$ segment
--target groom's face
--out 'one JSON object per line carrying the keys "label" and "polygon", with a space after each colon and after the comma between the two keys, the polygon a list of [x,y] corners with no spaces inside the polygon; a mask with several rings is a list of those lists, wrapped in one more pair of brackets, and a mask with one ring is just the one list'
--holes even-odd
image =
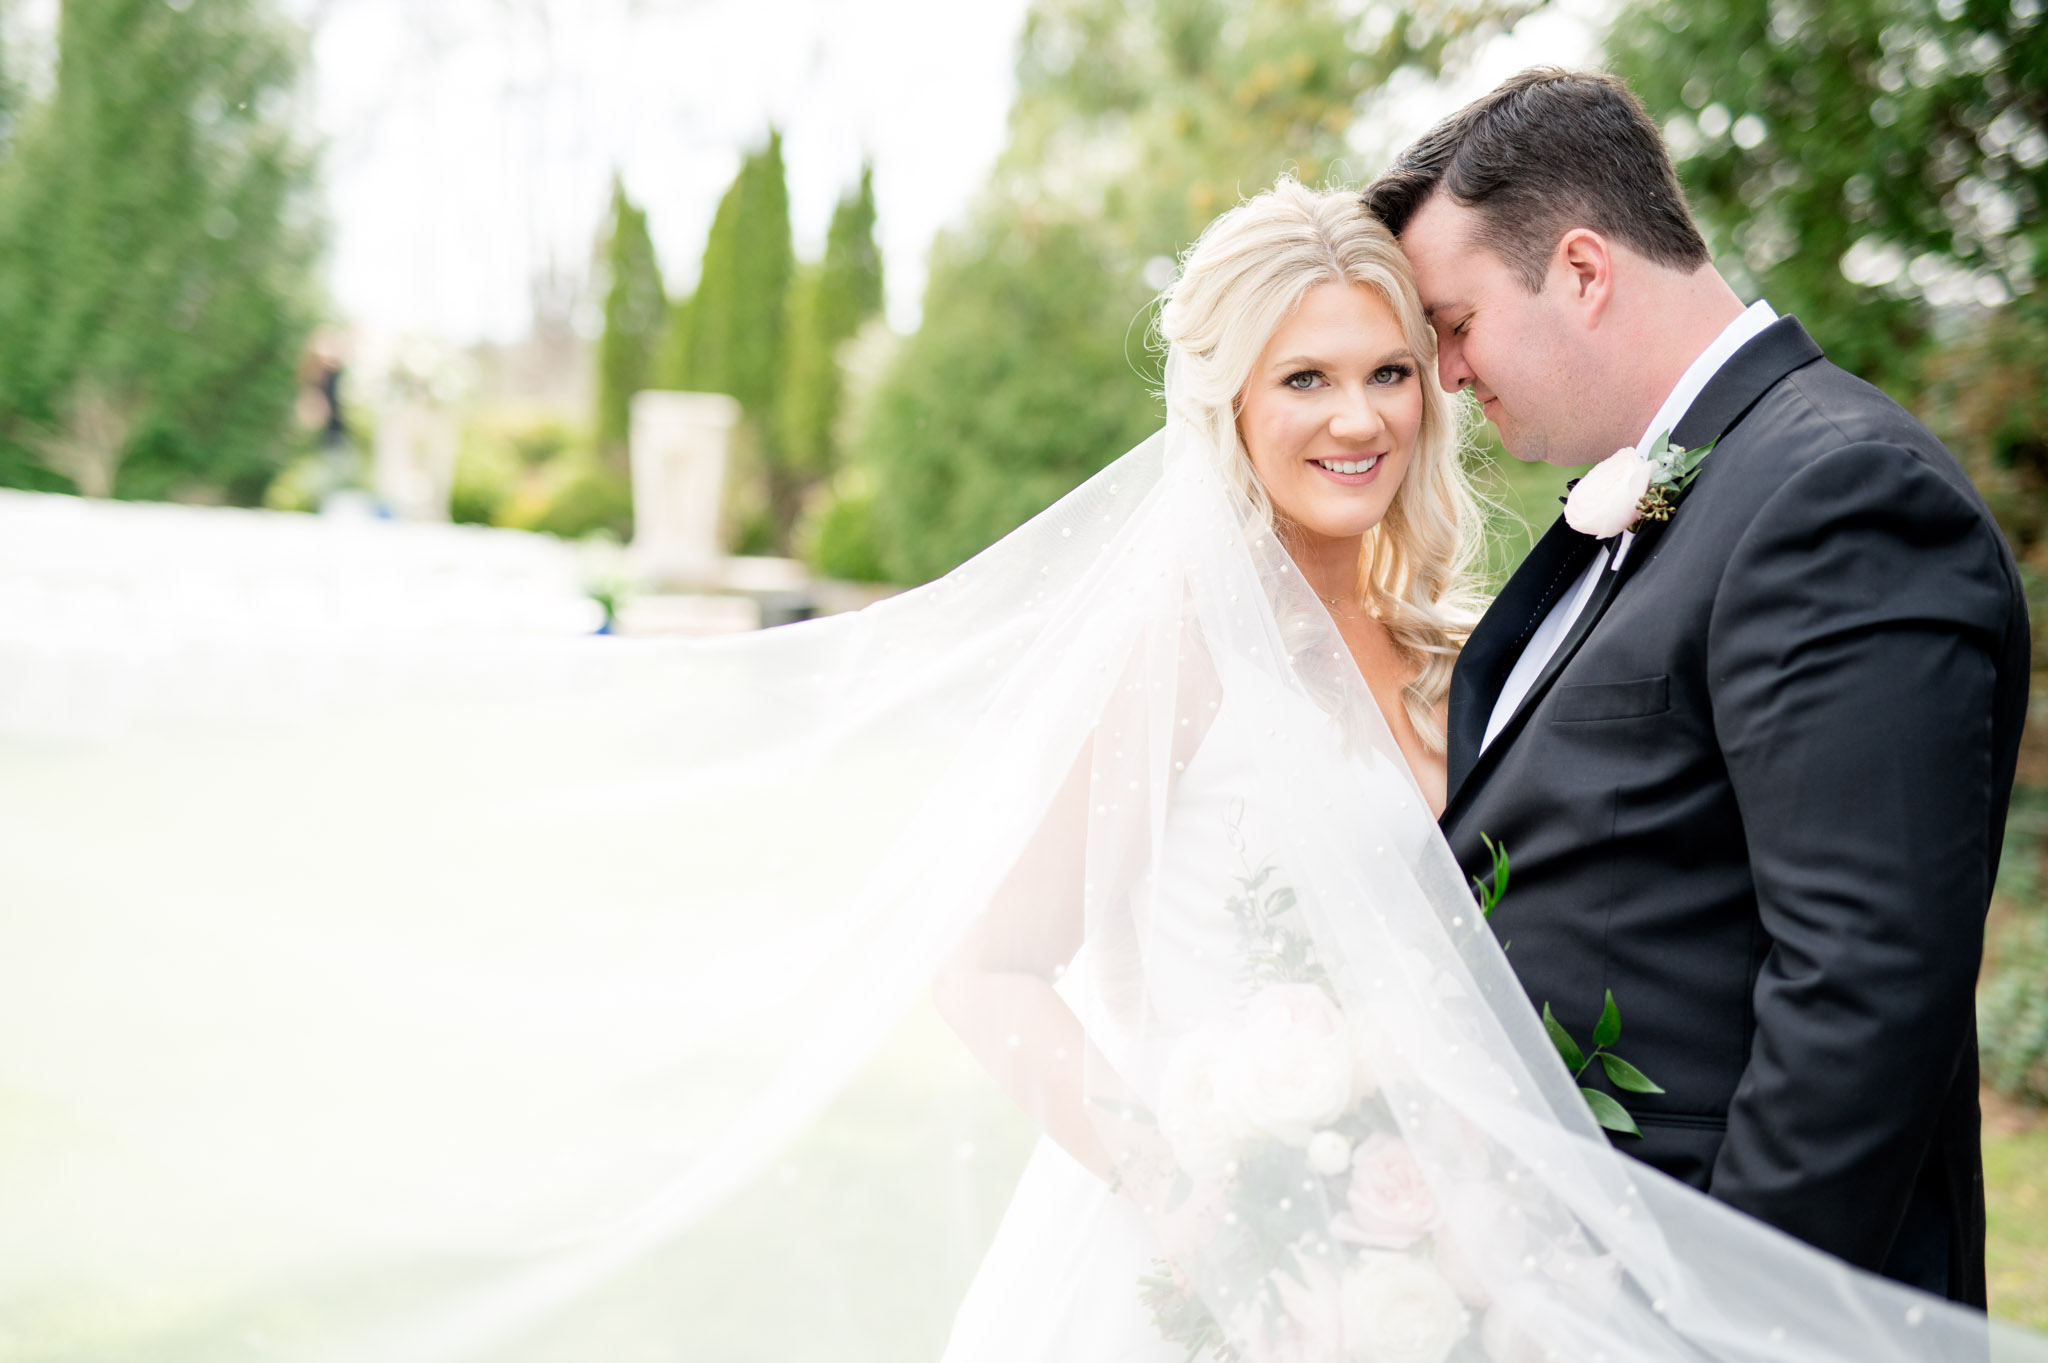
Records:
{"label": "groom's face", "polygon": [[1559,304],[1556,270],[1533,295],[1493,249],[1476,241],[1477,213],[1440,192],[1431,194],[1410,220],[1399,241],[1414,271],[1419,294],[1438,341],[1437,376],[1445,391],[1470,388],[1510,454],[1520,460],[1573,464],[1587,461],[1587,394],[1577,370],[1577,336],[1569,309]]}

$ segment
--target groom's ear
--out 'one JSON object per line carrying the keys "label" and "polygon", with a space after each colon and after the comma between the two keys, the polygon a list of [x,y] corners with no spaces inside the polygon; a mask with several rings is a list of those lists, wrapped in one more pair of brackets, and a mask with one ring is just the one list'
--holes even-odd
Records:
{"label": "groom's ear", "polygon": [[1589,228],[1571,228],[1560,239],[1553,256],[1552,269],[1553,285],[1562,284],[1562,300],[1568,308],[1582,315],[1587,324],[1597,324],[1611,299],[1614,281],[1614,255],[1612,246],[1601,234]]}

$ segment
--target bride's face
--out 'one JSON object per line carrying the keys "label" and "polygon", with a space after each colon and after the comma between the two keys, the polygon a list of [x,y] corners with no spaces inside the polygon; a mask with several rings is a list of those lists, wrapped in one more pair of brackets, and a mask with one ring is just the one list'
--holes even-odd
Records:
{"label": "bride's face", "polygon": [[1237,424],[1256,474],[1281,518],[1308,533],[1335,539],[1356,539],[1382,519],[1407,471],[1421,425],[1423,405],[1418,363],[1389,304],[1376,290],[1361,284],[1330,282],[1313,287],[1266,345],[1247,383]]}

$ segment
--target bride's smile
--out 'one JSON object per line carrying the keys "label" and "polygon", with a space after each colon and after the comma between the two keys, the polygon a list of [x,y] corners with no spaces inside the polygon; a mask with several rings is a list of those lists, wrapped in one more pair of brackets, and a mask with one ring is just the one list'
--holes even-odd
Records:
{"label": "bride's smile", "polygon": [[1379,292],[1363,284],[1329,282],[1312,287],[1264,347],[1240,403],[1238,427],[1254,469],[1281,519],[1303,533],[1352,546],[1383,517],[1403,480],[1422,421],[1423,401],[1416,360],[1393,311]]}

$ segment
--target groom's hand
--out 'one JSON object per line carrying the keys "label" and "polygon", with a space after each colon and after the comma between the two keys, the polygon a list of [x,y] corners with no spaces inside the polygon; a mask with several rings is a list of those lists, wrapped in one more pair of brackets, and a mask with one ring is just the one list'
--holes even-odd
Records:
{"label": "groom's hand", "polygon": [[1706,640],[1714,720],[1742,815],[1765,942],[1754,998],[1755,1034],[1709,1189],[1714,1196],[1865,1268],[1879,1268],[1894,1240],[1972,1029],[1973,992],[1996,848],[1989,845],[1995,778],[1991,719],[1999,653],[2015,623],[2010,584],[1984,518],[1961,491],[1904,449],[1864,443],[1833,450],[1788,481],[1764,506],[1732,554]]}

